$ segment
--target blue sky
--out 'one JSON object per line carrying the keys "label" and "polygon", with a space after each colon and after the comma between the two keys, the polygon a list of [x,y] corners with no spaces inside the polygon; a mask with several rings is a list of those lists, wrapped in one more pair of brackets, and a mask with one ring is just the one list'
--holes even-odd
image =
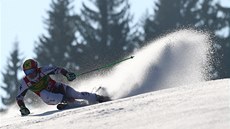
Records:
{"label": "blue sky", "polygon": [[[34,42],[37,41],[39,36],[46,33],[45,27],[46,27],[43,21],[47,18],[46,10],[50,10],[50,6],[51,0],[1,0],[0,3],[0,41],[1,42],[0,49],[1,49],[0,56],[1,57],[0,64],[0,68],[1,66],[0,72],[2,72],[6,66],[7,62],[7,58],[9,58],[14,46],[13,47],[15,40],[19,41],[19,48],[21,52],[23,57],[27,58],[31,58],[35,56],[33,53]],[[141,19],[141,18],[146,11],[152,12],[153,0],[130,0],[131,6],[131,11],[134,15],[135,20]],[[78,13],[81,6],[81,2],[84,0],[74,0],[75,12]],[[230,0],[221,0],[223,5],[230,6]],[[0,82],[2,82],[2,76],[0,73]]]}

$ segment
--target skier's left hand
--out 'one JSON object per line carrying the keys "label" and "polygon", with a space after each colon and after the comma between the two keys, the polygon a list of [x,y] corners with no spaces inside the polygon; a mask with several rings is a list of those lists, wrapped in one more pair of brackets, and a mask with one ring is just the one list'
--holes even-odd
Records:
{"label": "skier's left hand", "polygon": [[76,74],[72,72],[68,72],[66,75],[68,81],[74,81],[72,80],[76,79]]}

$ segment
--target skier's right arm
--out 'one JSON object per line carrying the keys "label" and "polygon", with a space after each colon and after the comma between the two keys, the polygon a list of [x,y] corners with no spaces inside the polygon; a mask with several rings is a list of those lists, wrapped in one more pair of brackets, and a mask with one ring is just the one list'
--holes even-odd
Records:
{"label": "skier's right arm", "polygon": [[26,116],[26,115],[30,114],[30,111],[27,109],[23,100],[25,95],[26,95],[26,93],[28,90],[28,88],[24,81],[22,82],[24,83],[20,84],[20,85],[16,99],[17,103],[20,108],[20,111],[22,116]]}
{"label": "skier's right arm", "polygon": [[48,75],[57,74],[61,74],[65,76],[66,76],[68,81],[74,81],[72,80],[76,79],[76,74],[72,72],[68,71],[65,69],[61,67],[53,66],[45,66],[41,68],[41,71],[46,74]]}

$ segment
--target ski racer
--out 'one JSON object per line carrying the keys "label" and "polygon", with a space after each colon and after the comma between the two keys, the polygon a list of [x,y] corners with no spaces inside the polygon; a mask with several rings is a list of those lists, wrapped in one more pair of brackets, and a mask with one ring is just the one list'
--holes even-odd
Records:
{"label": "ski racer", "polygon": [[30,113],[29,109],[25,106],[23,99],[27,92],[29,90],[33,92],[41,98],[46,104],[51,105],[56,105],[60,103],[70,103],[74,101],[76,100],[74,99],[82,99],[86,100],[90,102],[102,102],[109,101],[109,97],[98,95],[94,93],[84,92],[79,92],[67,85],[59,82],[57,82],[50,77],[50,75],[55,74],[60,74],[64,75],[67,79],[68,81],[72,81],[76,79],[76,75],[72,72],[67,71],[63,68],[55,66],[50,66],[38,67],[38,62],[32,59],[27,59],[23,64],[23,70],[25,74],[25,76],[22,80],[20,84],[20,85],[16,99],[17,103],[20,108],[21,115],[24,116],[29,115]]}

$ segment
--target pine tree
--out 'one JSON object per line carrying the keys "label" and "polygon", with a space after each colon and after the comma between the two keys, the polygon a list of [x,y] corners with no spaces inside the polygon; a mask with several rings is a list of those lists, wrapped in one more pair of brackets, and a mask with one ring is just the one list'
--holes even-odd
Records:
{"label": "pine tree", "polygon": [[217,8],[219,15],[222,15],[218,17],[220,18],[218,19],[221,19],[223,25],[222,28],[219,29],[226,32],[224,33],[227,33],[227,35],[219,35],[220,39],[221,40],[218,40],[222,42],[221,47],[222,48],[221,51],[221,55],[223,56],[221,64],[222,69],[221,73],[221,77],[224,78],[229,78],[230,76],[230,59],[229,61],[230,53],[230,8],[228,7],[224,7],[219,4],[217,4]]}
{"label": "pine tree", "polygon": [[137,42],[135,39],[135,35],[132,31],[130,24],[132,17],[129,12],[130,5],[127,0],[89,0],[95,6],[91,8],[83,3],[83,8],[81,11],[81,15],[78,20],[78,30],[80,34],[83,38],[80,44],[77,45],[78,53],[75,60],[81,60],[80,64],[80,68],[84,70],[90,67],[95,67],[96,64],[99,65],[105,64],[114,60],[121,58],[131,52],[135,46]]}
{"label": "pine tree", "polygon": [[157,7],[154,7],[154,15],[151,15],[145,20],[144,27],[143,26],[145,33],[145,41],[148,41],[153,39],[163,34],[173,30],[180,27],[187,26],[191,26],[195,27],[195,24],[193,23],[197,22],[195,18],[195,16],[197,9],[198,9],[197,4],[199,0],[194,0],[190,1],[186,0],[175,0],[171,1],[165,0],[160,0],[154,5]]}
{"label": "pine tree", "polygon": [[43,34],[40,38],[39,36],[39,42],[37,42],[37,46],[35,48],[35,52],[37,56],[37,58],[36,58],[40,65],[45,65],[52,64],[64,67],[69,65],[68,64],[71,60],[70,50],[75,40],[75,31],[76,33],[75,21],[72,13],[73,7],[69,5],[71,4],[70,0],[55,0],[57,1],[52,1],[51,5],[51,9],[48,13],[49,18],[45,21],[47,28],[48,35],[47,36]]}
{"label": "pine tree", "polygon": [[21,60],[18,46],[18,42],[16,41],[15,43],[13,52],[10,55],[10,59],[9,57],[7,66],[6,71],[2,73],[3,77],[3,81],[4,85],[1,85],[1,87],[7,94],[7,96],[1,96],[2,102],[5,105],[10,105],[14,103],[15,102],[15,98],[17,94],[18,88],[19,79],[18,78],[18,72],[20,69],[22,58]]}

